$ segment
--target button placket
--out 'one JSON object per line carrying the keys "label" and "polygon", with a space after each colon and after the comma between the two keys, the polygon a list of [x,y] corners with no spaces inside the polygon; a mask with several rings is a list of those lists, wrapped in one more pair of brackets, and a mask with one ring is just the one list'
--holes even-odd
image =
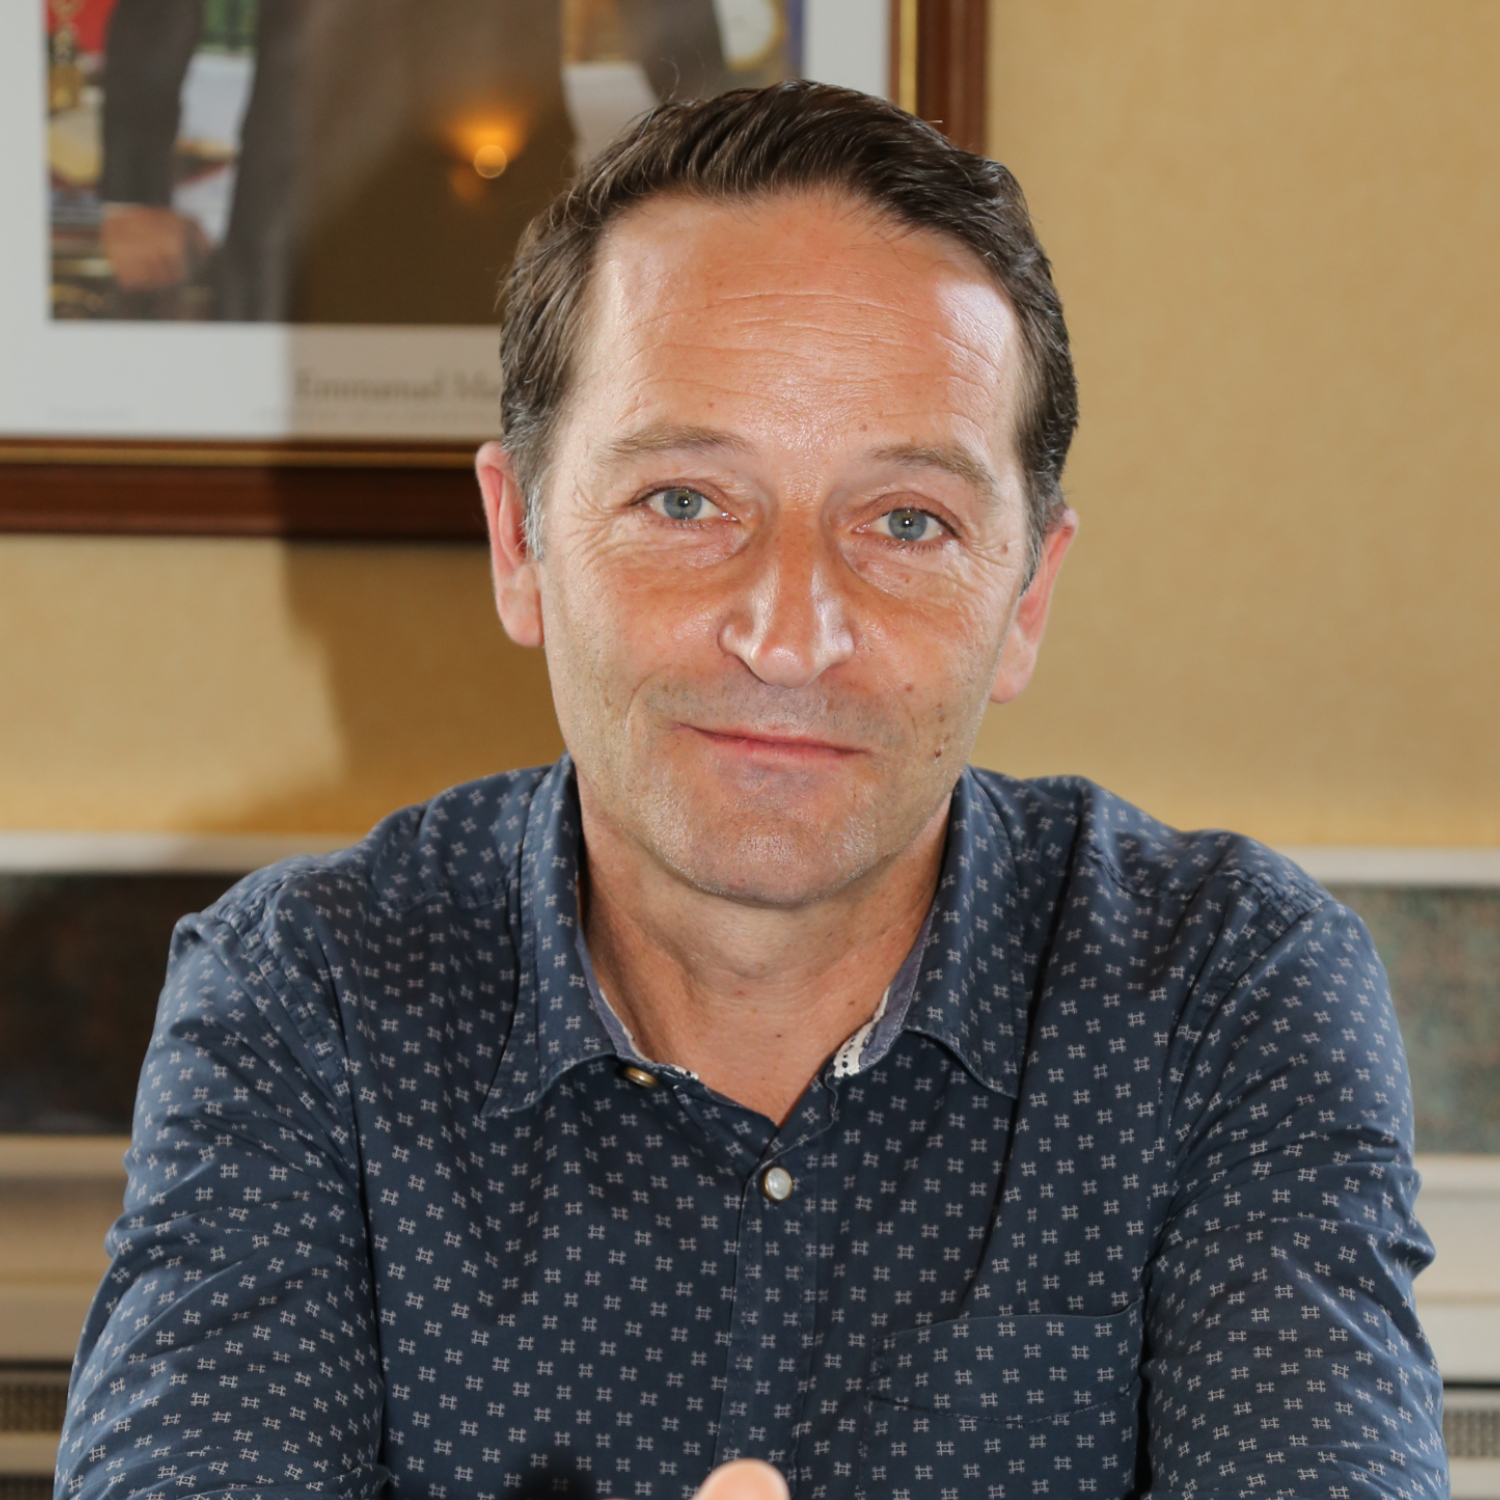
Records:
{"label": "button placket", "polygon": [[780,1468],[795,1488],[795,1461],[802,1428],[802,1404],[809,1386],[816,1293],[818,1156],[813,1144],[831,1128],[837,1112],[835,1093],[816,1083],[745,1183],[742,1195],[730,1354],[715,1464],[739,1457],[761,1457]]}

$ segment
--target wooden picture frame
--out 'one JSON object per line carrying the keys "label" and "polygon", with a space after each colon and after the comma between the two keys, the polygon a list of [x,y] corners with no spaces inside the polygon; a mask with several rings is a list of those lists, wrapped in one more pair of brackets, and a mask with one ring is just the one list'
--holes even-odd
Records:
{"label": "wooden picture frame", "polygon": [[0,440],[0,532],[21,533],[268,537],[311,540],[482,542],[486,533],[470,445],[374,444],[271,444],[21,440]]}
{"label": "wooden picture frame", "polygon": [[[21,533],[269,537],[316,540],[478,542],[484,539],[483,517],[472,471],[473,444],[452,442],[83,440],[70,437],[0,437],[0,532]],[[970,150],[985,150],[986,35],[988,0],[890,0],[889,96]]]}
{"label": "wooden picture frame", "polygon": [[891,74],[890,97],[908,111],[937,126],[956,144],[981,155],[987,151],[987,77],[989,0],[892,0]]}

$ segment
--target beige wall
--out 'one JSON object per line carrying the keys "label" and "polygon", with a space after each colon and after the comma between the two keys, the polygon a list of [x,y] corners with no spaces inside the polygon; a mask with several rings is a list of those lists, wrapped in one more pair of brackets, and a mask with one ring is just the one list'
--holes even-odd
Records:
{"label": "beige wall", "polygon": [[1280,842],[1500,843],[1500,15],[1488,0],[998,0],[992,18],[992,145],[1025,185],[1065,297],[1081,378],[1083,421],[1067,483],[1085,524],[1066,570],[1040,675],[1028,697],[987,724],[979,758],[1022,773],[1081,770],[1180,824],[1228,823]]}
{"label": "beige wall", "polygon": [[540,655],[510,646],[493,615],[485,553],[480,548],[281,545],[271,542],[6,539],[0,549],[0,828],[335,832],[362,830],[386,811],[488,770],[552,759],[561,750]]}
{"label": "beige wall", "polygon": [[[1179,823],[1229,823],[1281,843],[1500,843],[1500,293],[1500,6],[1481,0],[1430,6],[1369,0],[997,0],[994,24],[994,147],[1025,183],[1067,301],[1082,382],[1084,421],[1068,484],[1085,525],[1064,579],[1040,676],[1027,697],[987,722],[977,759],[1025,774],[1083,771]],[[285,547],[276,544],[0,538],[0,827],[353,831],[394,806],[486,769],[549,758],[558,749],[539,658],[507,646],[492,619],[483,556],[460,549]]]}

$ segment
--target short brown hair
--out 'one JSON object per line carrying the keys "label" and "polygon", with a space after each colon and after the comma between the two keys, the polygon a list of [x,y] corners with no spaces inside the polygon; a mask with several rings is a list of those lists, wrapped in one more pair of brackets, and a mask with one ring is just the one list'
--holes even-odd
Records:
{"label": "short brown hair", "polygon": [[627,210],[661,194],[691,194],[715,202],[824,189],[847,194],[909,226],[936,231],[970,248],[988,268],[1016,311],[1022,338],[1025,391],[1016,440],[1027,481],[1031,560],[1034,566],[1043,538],[1063,507],[1060,477],[1077,421],[1076,383],[1060,300],[1016,179],[1004,166],[956,147],[930,126],[882,100],[850,90],[796,80],[765,88],[733,90],[702,101],[665,103],[652,110],[579,171],[570,184],[527,229],[503,288],[501,431],[526,499],[532,542],[556,423],[569,393],[586,290],[599,244],[607,227]]}

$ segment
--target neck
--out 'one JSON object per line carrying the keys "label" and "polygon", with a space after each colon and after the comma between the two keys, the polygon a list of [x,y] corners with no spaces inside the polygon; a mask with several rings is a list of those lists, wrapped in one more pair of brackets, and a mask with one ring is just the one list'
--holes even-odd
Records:
{"label": "neck", "polygon": [[587,873],[583,930],[600,987],[647,1057],[690,1070],[715,1091],[782,1124],[828,1057],[873,1014],[920,932],[936,890],[947,824],[947,798],[919,837],[897,857],[829,898],[790,909],[753,906],[701,891],[668,870],[601,816],[580,777]]}

